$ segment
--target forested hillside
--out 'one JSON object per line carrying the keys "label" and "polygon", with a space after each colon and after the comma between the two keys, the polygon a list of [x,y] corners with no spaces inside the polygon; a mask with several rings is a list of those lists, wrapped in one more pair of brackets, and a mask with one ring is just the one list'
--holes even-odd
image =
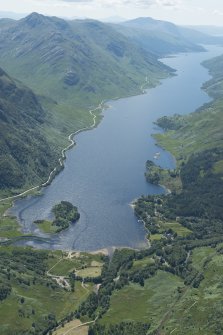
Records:
{"label": "forested hillside", "polygon": [[28,88],[19,82],[14,80],[10,77],[0,68],[0,132],[1,136],[0,145],[0,187],[1,191],[13,188],[20,188],[26,185],[32,185],[41,181],[49,173],[52,168],[52,161],[55,165],[56,162],[54,158],[55,151],[46,138],[42,129],[46,114],[34,93]]}

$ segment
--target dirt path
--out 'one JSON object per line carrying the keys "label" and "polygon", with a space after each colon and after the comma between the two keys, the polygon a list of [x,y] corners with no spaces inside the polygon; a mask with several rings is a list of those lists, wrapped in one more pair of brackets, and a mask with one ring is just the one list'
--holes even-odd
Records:
{"label": "dirt path", "polygon": [[52,273],[49,272],[63,260],[63,257],[62,257],[58,260],[59,261],[55,263],[46,273],[47,276],[50,277],[57,282],[57,284],[63,288],[69,289],[71,288],[66,276],[62,276],[50,274]]}
{"label": "dirt path", "polygon": [[71,328],[64,333],[62,334],[65,335],[70,334],[68,333],[74,330],[82,327],[87,326],[96,322],[98,318],[98,315],[95,319],[95,320],[83,323],[82,324]]}

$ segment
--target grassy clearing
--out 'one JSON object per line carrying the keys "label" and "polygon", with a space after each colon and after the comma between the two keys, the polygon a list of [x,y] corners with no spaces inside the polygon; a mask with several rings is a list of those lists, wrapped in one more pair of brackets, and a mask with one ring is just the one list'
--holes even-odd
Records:
{"label": "grassy clearing", "polygon": [[213,167],[214,173],[219,174],[219,173],[223,173],[223,160],[219,160],[221,161],[216,162]]}
{"label": "grassy clearing", "polygon": [[45,233],[55,233],[58,228],[56,226],[52,225],[52,222],[50,221],[45,220],[43,221],[42,222],[37,224],[38,228]]}
{"label": "grassy clearing", "polygon": [[203,247],[201,248],[195,248],[197,249],[193,250],[192,257],[192,263],[195,268],[200,271],[203,269],[204,263],[207,259],[211,259],[211,258],[216,252],[217,251],[213,248],[209,247]]}
{"label": "grassy clearing", "polygon": [[135,269],[145,267],[149,265],[153,265],[154,263],[154,259],[153,259],[149,257],[146,257],[140,260],[136,260],[133,262],[133,266],[132,269],[135,270]]}
{"label": "grassy clearing", "polygon": [[52,252],[48,261],[48,267],[50,270],[50,274],[60,276],[66,276],[72,271],[77,271],[77,275],[85,277],[87,276],[94,277],[101,275],[101,267],[103,266],[103,262],[101,260],[101,255],[93,255],[85,253],[63,253],[58,251],[57,253]]}
{"label": "grassy clearing", "polygon": [[166,222],[162,221],[161,223],[160,221],[160,226],[165,230],[171,229],[175,232],[176,232],[178,236],[185,237],[189,235],[190,235],[191,232],[192,231],[187,228],[183,226],[177,222]]}
{"label": "grassy clearing", "polygon": [[[79,327],[81,326],[81,322],[78,320],[74,320],[70,322],[65,324],[64,327],[62,327],[57,330],[53,332],[53,335],[62,335],[66,334],[73,335],[87,335],[88,333],[88,328],[87,326]],[[76,328],[77,327],[79,328]]]}
{"label": "grassy clearing", "polygon": [[78,271],[77,274],[78,276],[85,277],[97,277],[101,275],[101,271],[102,269],[100,265],[100,267],[96,267],[92,266],[93,267],[89,267]]}
{"label": "grassy clearing", "polygon": [[21,236],[22,234],[19,229],[20,228],[18,223],[14,217],[10,216],[4,215],[8,208],[9,209],[12,205],[12,203],[10,202],[0,202],[0,238],[11,238]]}
{"label": "grassy clearing", "polygon": [[56,267],[54,267],[50,270],[50,274],[60,276],[64,276],[68,275],[68,273],[76,269],[76,265],[77,267],[79,264],[78,262],[74,262],[70,260],[66,259],[62,259],[59,263],[54,266]]}
{"label": "grassy clearing", "polygon": [[108,311],[100,322],[104,324],[109,323],[115,324],[124,321],[132,321],[151,322],[151,330],[155,329],[166,312],[177,298],[178,296],[177,287],[182,286],[183,282],[180,278],[172,274],[161,271],[158,271],[157,275],[145,281],[145,287],[135,284],[131,284],[118,291],[114,292],[111,298],[111,305]]}
{"label": "grassy clearing", "polygon": [[155,241],[160,240],[165,236],[162,234],[151,234],[149,237],[150,241]]}

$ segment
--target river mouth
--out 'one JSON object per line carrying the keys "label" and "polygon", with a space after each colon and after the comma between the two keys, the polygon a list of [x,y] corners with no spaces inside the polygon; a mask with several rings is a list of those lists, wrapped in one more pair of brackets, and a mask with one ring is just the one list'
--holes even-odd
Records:
{"label": "river mouth", "polygon": [[[131,206],[131,202],[143,194],[160,194],[164,192],[163,188],[147,183],[144,177],[145,163],[149,159],[165,168],[174,168],[175,160],[169,153],[157,147],[155,142],[151,135],[161,130],[154,125],[155,120],[163,115],[186,114],[194,111],[199,107],[211,100],[205,92],[201,90],[202,84],[210,78],[207,69],[201,66],[201,62],[223,53],[222,47],[210,46],[207,52],[200,53],[180,54],[174,57],[164,59],[163,62],[176,70],[176,76],[163,80],[161,86],[148,90],[145,94],[108,102],[109,107],[103,113],[103,118],[98,127],[86,132],[80,133],[75,137],[76,146],[68,152],[64,170],[56,176],[51,185],[43,189],[41,196],[30,196],[15,202],[10,214],[17,216],[24,233],[31,233],[38,237],[19,240],[16,244],[21,245],[29,245],[37,248],[88,251],[118,247],[143,248],[148,246],[145,228],[137,219]],[[81,216],[79,221],[57,235],[47,235],[40,232],[38,228],[33,222],[40,219],[50,219],[52,207],[62,200],[70,201],[78,208]]]}

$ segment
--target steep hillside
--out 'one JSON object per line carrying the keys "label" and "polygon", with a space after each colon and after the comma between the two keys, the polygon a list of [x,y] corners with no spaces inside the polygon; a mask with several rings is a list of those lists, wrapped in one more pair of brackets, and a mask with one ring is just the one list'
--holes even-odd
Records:
{"label": "steep hillside", "polygon": [[37,98],[31,90],[11,78],[0,68],[0,191],[10,188],[20,188],[26,185],[32,185],[43,179],[49,172],[55,162],[53,149],[49,144],[42,130],[42,125],[45,118],[45,113]]}
{"label": "steep hillside", "polygon": [[222,72],[223,64],[223,56],[220,56],[213,59],[204,62],[203,65],[205,66],[209,69],[210,73],[213,77],[211,80],[204,84],[204,89],[206,89],[210,95],[216,98],[221,100],[222,99],[223,85],[223,70]]}
{"label": "steep hillside", "polygon": [[117,30],[121,32],[126,36],[130,38],[135,42],[140,45],[146,50],[160,56],[166,55],[170,53],[182,52],[189,51],[200,51],[204,50],[202,47],[196,44],[202,42],[198,40],[194,41],[190,39],[182,33],[181,28],[169,22],[157,20],[147,17],[145,18],[138,18],[133,20],[127,21],[118,25],[113,25]]}

